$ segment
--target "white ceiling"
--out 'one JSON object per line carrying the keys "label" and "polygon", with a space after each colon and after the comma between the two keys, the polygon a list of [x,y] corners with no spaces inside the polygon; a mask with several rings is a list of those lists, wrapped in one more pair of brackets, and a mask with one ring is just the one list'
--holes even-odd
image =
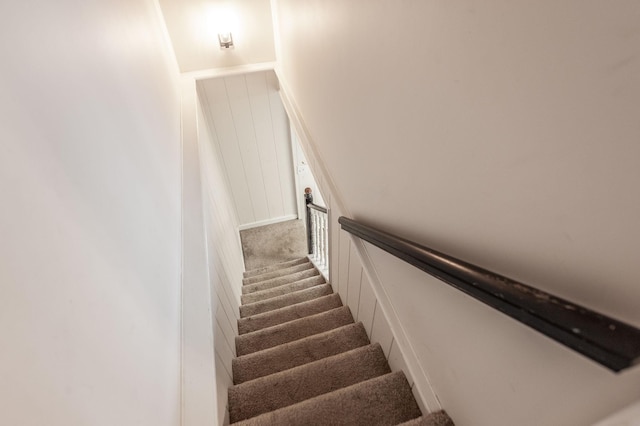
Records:
{"label": "white ceiling", "polygon": [[[269,0],[159,0],[178,63],[182,72],[228,67],[275,61],[275,53],[271,9]],[[225,26],[231,24],[235,48],[221,50],[218,44],[217,35],[221,26]]]}

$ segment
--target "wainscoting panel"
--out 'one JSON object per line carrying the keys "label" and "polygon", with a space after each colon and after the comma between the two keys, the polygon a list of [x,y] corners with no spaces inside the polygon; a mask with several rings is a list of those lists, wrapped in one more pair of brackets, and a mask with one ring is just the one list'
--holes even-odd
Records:
{"label": "wainscoting panel", "polygon": [[373,323],[373,319],[376,306],[376,298],[366,271],[364,271],[362,275],[362,279],[360,293],[360,297],[358,305],[357,320],[362,322],[369,337],[371,338],[371,334]]}

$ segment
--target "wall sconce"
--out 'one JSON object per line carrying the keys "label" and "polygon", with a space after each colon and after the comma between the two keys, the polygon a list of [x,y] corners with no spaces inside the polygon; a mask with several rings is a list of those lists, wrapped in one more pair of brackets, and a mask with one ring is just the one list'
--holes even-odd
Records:
{"label": "wall sconce", "polygon": [[218,38],[221,50],[227,49],[235,47],[234,46],[233,40],[231,32],[228,32],[224,33],[218,33]]}

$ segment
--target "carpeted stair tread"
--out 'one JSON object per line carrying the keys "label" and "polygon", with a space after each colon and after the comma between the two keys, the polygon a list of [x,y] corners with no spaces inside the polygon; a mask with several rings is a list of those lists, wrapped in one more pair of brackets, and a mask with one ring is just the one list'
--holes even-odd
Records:
{"label": "carpeted stair tread", "polygon": [[240,306],[240,317],[243,318],[281,308],[306,301],[333,293],[331,286],[327,283],[322,285],[318,285],[307,289],[261,301]]}
{"label": "carpeted stair tread", "polygon": [[240,335],[287,322],[319,313],[342,306],[340,296],[336,293],[330,295],[321,297],[308,301],[296,304],[264,313],[237,320],[238,328]]}
{"label": "carpeted stair tread", "polygon": [[310,260],[306,257],[300,258],[271,265],[246,271],[242,274],[245,278],[263,274],[269,272],[287,268],[301,264],[310,263]]}
{"label": "carpeted stair tread", "polygon": [[398,426],[455,426],[453,422],[450,418],[445,411],[441,410],[409,421],[402,424]]}
{"label": "carpeted stair tread", "polygon": [[376,377],[390,373],[390,369],[380,345],[376,343],[326,358],[288,370],[230,387],[229,392],[229,405],[230,421],[235,422],[249,418],[284,407]]}
{"label": "carpeted stair tread", "polygon": [[368,380],[273,411],[236,423],[239,426],[257,425],[261,426],[270,425],[347,425],[351,426],[394,425],[422,416],[413,396],[409,385],[403,373],[399,371]]}
{"label": "carpeted stair tread", "polygon": [[243,278],[243,286],[245,286],[272,279],[287,275],[289,275],[307,270],[315,268],[311,262],[307,262],[302,264],[296,265],[290,267],[268,272],[250,277]]}
{"label": "carpeted stair tread", "polygon": [[312,268],[285,275],[280,276],[263,281],[246,285],[242,287],[242,293],[246,294],[264,290],[288,284],[304,279],[320,275],[319,271],[314,267]]}
{"label": "carpeted stair tread", "polygon": [[233,359],[232,364],[233,380],[236,385],[254,379],[290,369],[301,365],[370,344],[362,322],[358,322],[288,343]]}
{"label": "carpeted stair tread", "polygon": [[317,314],[242,335],[235,338],[236,350],[237,356],[245,355],[320,333],[355,322],[347,305],[342,307]]}
{"label": "carpeted stair tread", "polygon": [[302,279],[291,283],[248,294],[241,295],[241,301],[243,305],[256,302],[274,297],[280,296],[300,290],[312,287],[316,285],[320,285],[325,283],[324,277],[320,275],[316,275],[309,278]]}

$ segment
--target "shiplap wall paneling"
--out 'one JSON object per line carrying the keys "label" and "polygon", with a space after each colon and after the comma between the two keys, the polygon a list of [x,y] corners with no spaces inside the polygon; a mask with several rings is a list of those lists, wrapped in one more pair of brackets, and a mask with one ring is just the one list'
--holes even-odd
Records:
{"label": "shiplap wall paneling", "polygon": [[[240,290],[237,285],[232,285],[240,276],[244,268],[241,255],[241,248],[238,235],[235,231],[237,220],[232,202],[224,184],[224,175],[221,162],[216,154],[215,145],[208,124],[204,119],[200,129],[201,157],[203,161],[202,173],[203,191],[203,200],[205,211],[205,229],[207,233],[207,240],[209,260],[209,277],[213,293],[218,294],[223,304],[223,308],[230,319],[239,317],[238,309],[240,297]],[[212,303],[215,307],[215,299]]]}
{"label": "shiplap wall paneling", "polygon": [[[394,339],[389,323],[379,304],[375,301],[375,297],[368,278],[365,283],[364,300],[362,286],[363,276],[365,276],[363,263],[357,250],[356,244],[351,240],[351,236],[346,231],[340,231],[340,249],[341,254],[339,267],[340,285],[339,292],[344,304],[348,305],[356,321],[368,322],[372,314],[370,338],[372,343],[379,342],[384,352],[385,356],[389,357]],[[362,320],[359,315],[362,302]],[[395,359],[395,365],[399,366],[400,362]],[[407,372],[406,367],[402,370]],[[393,355],[398,357],[398,353]]]}
{"label": "shiplap wall paneling", "polygon": [[[220,269],[218,268],[215,279],[214,290],[219,297],[222,303],[222,307],[230,322],[235,333],[237,334],[237,319],[239,319],[239,305],[231,288],[237,286],[231,286],[231,282],[228,278],[223,281],[223,279],[219,273]],[[230,283],[225,285],[224,283]]]}
{"label": "shiplap wall paneling", "polygon": [[388,357],[393,339],[393,335],[391,329],[379,304],[377,304],[374,313],[373,325],[370,339],[372,343],[376,342],[380,343],[386,357]]}
{"label": "shiplap wall paneling", "polygon": [[354,316],[356,316],[358,311],[360,299],[361,283],[363,268],[362,263],[356,250],[355,244],[350,244],[350,249],[349,260],[350,258],[348,277],[348,287],[347,296],[348,304]]}
{"label": "shiplap wall paneling", "polygon": [[217,305],[215,313],[215,320],[220,328],[224,336],[226,343],[230,348],[235,357],[235,339],[236,333],[231,323],[222,306],[222,302],[219,295],[214,296],[217,298],[216,303]]}
{"label": "shiplap wall paneling", "polygon": [[[237,284],[238,279],[238,271],[244,271],[242,264],[234,265],[232,269],[229,265],[232,260],[230,254],[230,250],[237,250],[237,244],[229,244],[230,241],[225,241],[224,235],[217,233],[212,238],[209,249],[213,251],[214,253],[210,275],[210,279],[214,284],[214,289],[225,303],[225,309],[229,314],[229,318],[235,317],[239,318],[239,304],[241,290]],[[231,232],[237,232],[233,227]]]}
{"label": "shiplap wall paneling", "polygon": [[227,409],[227,388],[232,384],[231,367],[232,360],[235,355],[235,337],[237,333],[237,325],[240,284],[243,270],[242,251],[237,230],[238,221],[226,174],[212,122],[206,118],[208,105],[204,105],[201,98],[202,108],[198,108],[198,138],[201,173],[202,197],[208,261],[208,276],[210,288],[213,341],[217,386],[218,422],[223,425]]}
{"label": "shiplap wall paneling", "polygon": [[216,327],[214,331],[215,353],[215,367],[216,383],[218,411],[219,417],[218,421],[220,425],[224,424],[224,419],[228,414],[228,388],[233,385],[231,362],[233,354],[226,344],[219,343],[224,340],[220,327]]}
{"label": "shiplap wall paneling", "polygon": [[329,279],[336,292],[338,291],[339,285],[339,275],[338,266],[340,263],[340,233],[341,235],[340,224],[338,223],[338,219],[342,214],[338,207],[330,204],[329,216],[330,224],[329,233],[330,231],[330,260]]}
{"label": "shiplap wall paneling", "polygon": [[283,202],[283,206],[286,215],[297,215],[296,197],[303,196],[303,194],[295,194],[294,167],[290,139],[290,131],[289,120],[278,92],[279,88],[279,84],[275,73],[271,71],[266,73],[266,79],[269,90],[270,110],[272,118],[274,132],[276,139],[276,153],[281,179],[281,186]]}
{"label": "shiplap wall paneling", "polygon": [[376,307],[377,301],[367,273],[363,271],[361,283],[360,297],[357,314],[357,320],[362,322],[370,339],[373,323],[374,314]]}
{"label": "shiplap wall paneling", "polygon": [[[426,400],[419,387],[419,385],[413,377],[409,378],[412,375],[405,373],[407,377],[411,384],[411,389],[415,399],[419,407],[423,413],[430,412],[443,407],[436,405],[431,405],[430,409],[425,402]],[[434,394],[432,401],[437,400]],[[419,380],[420,376],[416,376]],[[404,370],[405,372],[408,370]]]}
{"label": "shiplap wall paneling", "polygon": [[232,348],[229,344],[225,337],[223,332],[220,326],[216,323],[214,331],[215,352],[221,359],[225,369],[231,375],[231,370],[232,360],[234,357],[234,352]]}
{"label": "shiplap wall paneling", "polygon": [[253,207],[256,222],[270,219],[266,190],[264,182],[263,165],[261,161],[257,144],[253,113],[251,109],[245,75],[224,78],[230,107],[234,123],[235,130],[248,184],[249,194]]}
{"label": "shiplap wall paneling", "polygon": [[350,253],[351,241],[348,234],[344,231],[340,231],[339,247],[340,257],[338,267],[338,281],[336,291],[338,292],[344,305],[348,305],[348,279],[350,260]]}
{"label": "shiplap wall paneling", "polygon": [[208,191],[208,202],[215,214],[211,214],[208,220],[207,227],[214,227],[212,234],[216,242],[212,246],[217,255],[213,257],[217,263],[215,272],[226,285],[225,290],[235,289],[235,292],[231,291],[227,293],[236,309],[239,305],[241,291],[238,285],[232,285],[244,269],[244,264],[241,252],[241,246],[239,235],[236,231],[238,220],[235,209],[235,203],[231,194],[223,163],[216,144],[212,141],[211,145],[211,160],[215,162],[215,167],[207,167],[206,169],[209,174],[208,185],[212,190]]}
{"label": "shiplap wall paneling", "polygon": [[264,111],[270,111],[271,107],[266,73],[253,73],[245,75],[246,85],[252,112],[257,147],[260,160],[268,210],[270,218],[286,216],[287,212],[285,212],[282,188],[281,189],[280,169],[277,158],[276,141],[273,123],[271,114],[260,113]]}
{"label": "shiplap wall paneling", "polygon": [[404,371],[410,386],[413,386],[414,381],[410,374],[408,374],[408,368],[404,358],[395,339],[393,339],[391,345],[388,357],[388,361],[392,371]]}
{"label": "shiplap wall paneling", "polygon": [[228,182],[234,203],[239,224],[256,222],[251,199],[248,195],[250,190],[245,172],[245,168],[235,129],[235,125],[228,98],[224,78],[215,78],[201,81],[204,94],[203,98],[207,104],[208,114],[212,129],[212,137],[218,145],[225,172],[228,177]]}
{"label": "shiplap wall paneling", "polygon": [[277,77],[270,71],[203,80],[200,85],[208,112],[207,116],[224,168],[227,182],[233,197],[236,214],[240,227],[255,226],[276,221],[297,217],[293,168],[288,119],[278,93]]}
{"label": "shiplap wall paneling", "polygon": [[215,353],[215,360],[216,381],[217,399],[218,407],[227,407],[227,409],[220,410],[219,415],[221,416],[225,415],[225,418],[218,418],[218,425],[225,425],[229,424],[228,417],[228,390],[233,384],[233,380],[231,375],[218,353]]}

